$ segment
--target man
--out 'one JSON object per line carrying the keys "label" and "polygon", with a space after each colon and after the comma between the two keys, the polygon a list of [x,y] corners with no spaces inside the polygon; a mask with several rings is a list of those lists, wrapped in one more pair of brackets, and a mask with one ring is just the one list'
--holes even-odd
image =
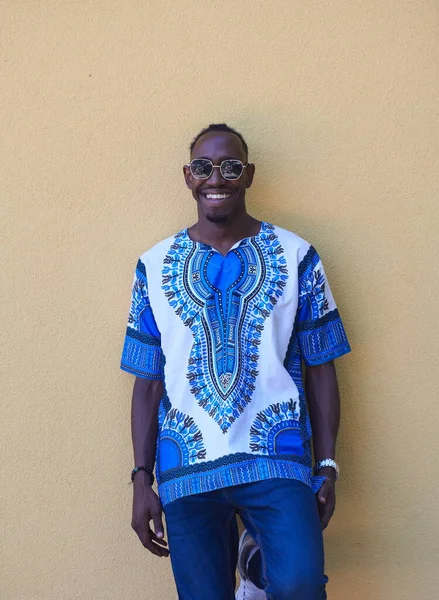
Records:
{"label": "man", "polygon": [[[168,556],[162,520],[162,507],[165,513],[172,566],[180,600],[233,600],[238,548],[237,514],[249,533],[242,538],[240,562],[243,581],[238,597],[262,592],[246,580],[246,568],[259,559],[259,585],[272,600],[320,600],[326,597],[322,534],[335,508],[335,447],[339,421],[339,395],[333,360],[350,350],[317,250],[293,233],[258,220],[247,214],[245,196],[255,174],[255,166],[248,162],[248,147],[240,134],[222,123],[203,130],[192,143],[190,164],[184,166],[185,181],[197,203],[198,222],[142,254],[135,272],[130,313],[121,366],[136,376],[132,400],[132,433],[134,453],[133,527],[146,548],[158,556]],[[152,489],[155,457],[159,496]],[[315,472],[312,468],[311,422],[314,433]],[[302,361],[306,364],[305,390],[302,381]]]}

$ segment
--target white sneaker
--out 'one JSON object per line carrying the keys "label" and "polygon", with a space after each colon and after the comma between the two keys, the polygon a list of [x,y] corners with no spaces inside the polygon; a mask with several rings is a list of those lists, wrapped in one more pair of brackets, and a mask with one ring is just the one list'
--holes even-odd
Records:
{"label": "white sneaker", "polygon": [[245,529],[240,538],[238,554],[238,569],[240,576],[240,584],[235,596],[236,600],[266,600],[265,592],[258,587],[248,579],[248,572],[247,568],[250,560],[259,549],[257,544]]}

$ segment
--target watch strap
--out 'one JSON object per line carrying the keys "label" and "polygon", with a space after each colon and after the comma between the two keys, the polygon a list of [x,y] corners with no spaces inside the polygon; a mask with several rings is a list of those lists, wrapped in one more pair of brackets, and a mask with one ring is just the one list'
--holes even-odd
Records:
{"label": "watch strap", "polygon": [[326,467],[330,467],[334,469],[335,473],[335,479],[337,480],[339,477],[339,467],[336,461],[332,459],[328,458],[318,460],[314,468],[315,472],[319,471],[322,468]]}

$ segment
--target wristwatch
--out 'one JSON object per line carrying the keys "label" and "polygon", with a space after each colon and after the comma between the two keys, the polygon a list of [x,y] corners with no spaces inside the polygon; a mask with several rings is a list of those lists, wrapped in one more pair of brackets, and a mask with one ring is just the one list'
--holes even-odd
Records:
{"label": "wristwatch", "polygon": [[337,480],[339,477],[339,467],[335,460],[328,458],[320,460],[315,464],[314,471],[316,472],[322,468],[325,467],[331,467],[334,469],[335,473],[335,479]]}

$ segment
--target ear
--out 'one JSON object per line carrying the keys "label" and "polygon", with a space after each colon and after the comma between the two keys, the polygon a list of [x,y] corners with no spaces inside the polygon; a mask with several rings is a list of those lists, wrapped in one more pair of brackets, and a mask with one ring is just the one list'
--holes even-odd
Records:
{"label": "ear", "polygon": [[192,190],[192,188],[193,178],[189,168],[187,165],[184,165],[183,168],[183,172],[185,180],[186,185],[188,188]]}
{"label": "ear", "polygon": [[246,169],[246,188],[250,188],[252,184],[255,172],[255,166],[253,163],[249,163]]}

